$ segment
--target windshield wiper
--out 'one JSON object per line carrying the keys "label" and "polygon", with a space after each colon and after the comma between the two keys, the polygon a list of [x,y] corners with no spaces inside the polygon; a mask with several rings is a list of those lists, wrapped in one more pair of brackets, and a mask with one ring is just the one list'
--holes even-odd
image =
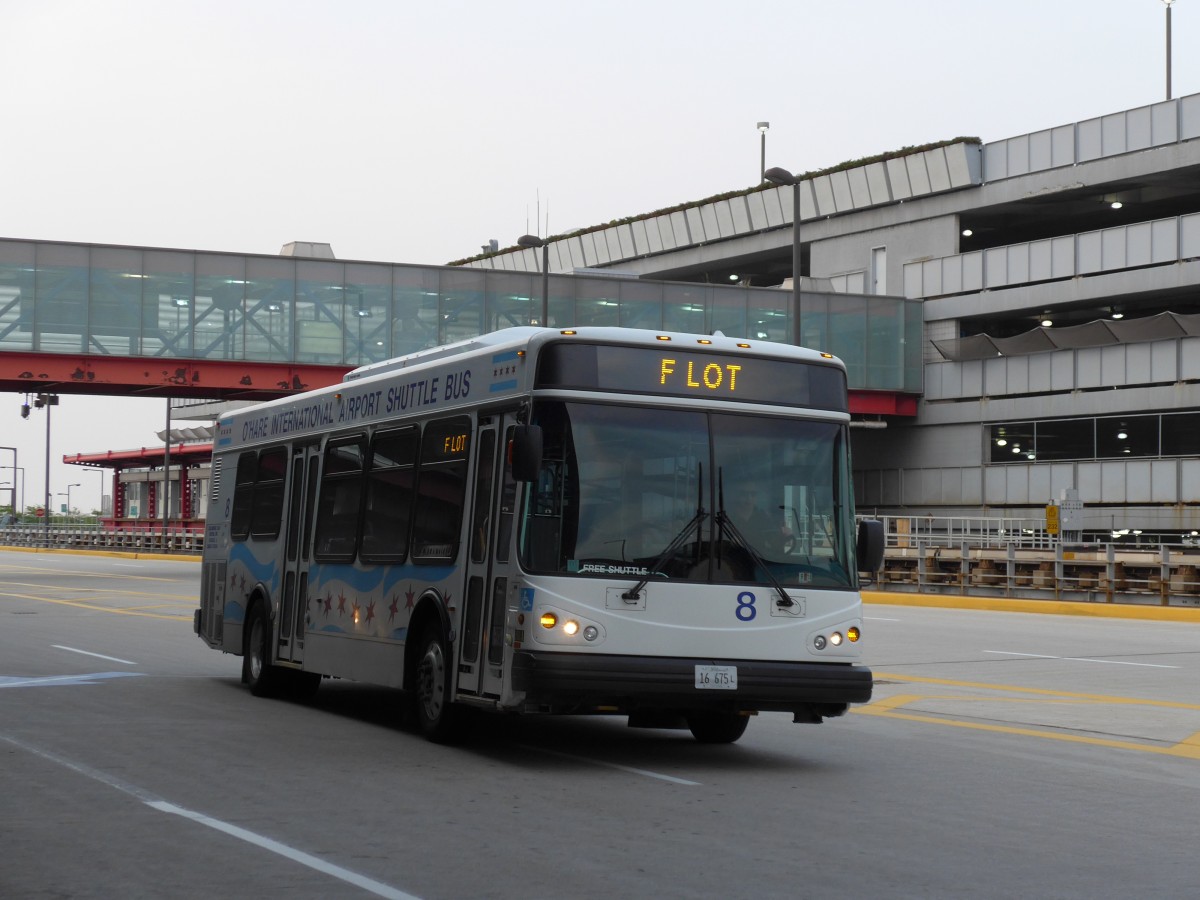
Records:
{"label": "windshield wiper", "polygon": [[702,493],[703,485],[702,466],[698,466],[697,481],[697,504],[696,513],[671,542],[648,570],[646,575],[632,588],[621,595],[623,600],[634,601],[638,599],[640,592],[650,580],[650,576],[656,573],[660,568],[677,550],[710,514],[702,507]]}
{"label": "windshield wiper", "polygon": [[735,544],[743,549],[763,572],[771,584],[778,592],[780,596],[779,604],[783,607],[791,607],[796,604],[789,596],[781,583],[776,577],[754,546],[740,532],[729,517],[724,508],[723,483],[723,477],[719,477],[718,490],[719,508],[714,519],[722,534],[728,533]]}

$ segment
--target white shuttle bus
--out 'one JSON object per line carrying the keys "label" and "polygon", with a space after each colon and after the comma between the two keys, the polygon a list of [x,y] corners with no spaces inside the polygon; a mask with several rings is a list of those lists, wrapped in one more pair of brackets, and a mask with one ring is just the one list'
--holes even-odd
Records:
{"label": "white shuttle bus", "polygon": [[217,423],[196,633],[211,647],[243,656],[243,678],[256,695],[311,693],[325,676],[402,688],[424,735],[440,742],[456,737],[470,708],[519,713],[621,714],[633,725],[688,728],[700,742],[735,742],[756,711],[789,711],[797,722],[819,722],[871,697],[872,675],[860,663],[863,628],[858,573],[879,567],[883,532],[873,521],[854,527],[845,367],[831,355],[775,343],[605,327],[560,330],[522,327],[356,369],[337,385],[236,411]]}

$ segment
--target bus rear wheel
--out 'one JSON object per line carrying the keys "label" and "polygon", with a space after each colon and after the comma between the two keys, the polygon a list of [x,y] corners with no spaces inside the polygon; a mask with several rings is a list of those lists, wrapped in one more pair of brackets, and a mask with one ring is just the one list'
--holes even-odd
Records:
{"label": "bus rear wheel", "polygon": [[416,718],[422,732],[428,740],[439,743],[449,743],[460,736],[462,713],[451,701],[451,678],[450,653],[440,628],[435,625],[426,628],[422,633],[419,644],[414,703]]}
{"label": "bus rear wheel", "polygon": [[246,634],[243,661],[242,680],[249,685],[250,691],[254,696],[265,697],[274,695],[278,689],[279,672],[271,663],[271,628],[261,600],[252,605],[245,624]]}
{"label": "bus rear wheel", "polygon": [[713,744],[734,743],[744,734],[749,721],[749,716],[736,713],[710,712],[689,713],[686,717],[687,724],[697,742]]}

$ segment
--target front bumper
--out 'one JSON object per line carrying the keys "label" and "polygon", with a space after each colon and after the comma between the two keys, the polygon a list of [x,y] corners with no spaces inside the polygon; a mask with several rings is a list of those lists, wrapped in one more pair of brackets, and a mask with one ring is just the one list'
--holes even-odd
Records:
{"label": "front bumper", "polygon": [[[869,702],[874,682],[869,669],[844,663],[775,662],[712,658],[675,658],[559,653],[519,650],[513,655],[513,691],[525,693],[525,705],[553,710],[608,708],[624,711],[635,709],[662,709],[740,711],[785,711],[830,716],[842,714],[850,703]],[[734,690],[708,690],[695,687],[696,665],[736,666],[738,687]]]}

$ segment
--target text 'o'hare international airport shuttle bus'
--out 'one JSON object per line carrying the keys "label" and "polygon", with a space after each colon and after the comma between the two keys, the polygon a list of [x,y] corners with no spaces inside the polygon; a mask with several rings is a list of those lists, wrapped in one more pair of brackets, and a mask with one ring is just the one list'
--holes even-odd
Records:
{"label": "text 'o'hare international airport shuttle bus'", "polygon": [[796,722],[819,722],[871,697],[872,673],[860,665],[862,628],[858,572],[879,568],[883,530],[873,521],[854,527],[845,367],[831,355],[770,342],[603,327],[569,329],[519,327],[357,369],[340,384],[233,412],[217,423],[196,632],[212,647],[243,656],[243,677],[255,695],[311,693],[325,676],[402,688],[422,731],[434,741],[452,740],[470,708],[519,713],[623,714],[633,726],[688,727],[700,742],[735,742],[755,711],[791,711]]}

